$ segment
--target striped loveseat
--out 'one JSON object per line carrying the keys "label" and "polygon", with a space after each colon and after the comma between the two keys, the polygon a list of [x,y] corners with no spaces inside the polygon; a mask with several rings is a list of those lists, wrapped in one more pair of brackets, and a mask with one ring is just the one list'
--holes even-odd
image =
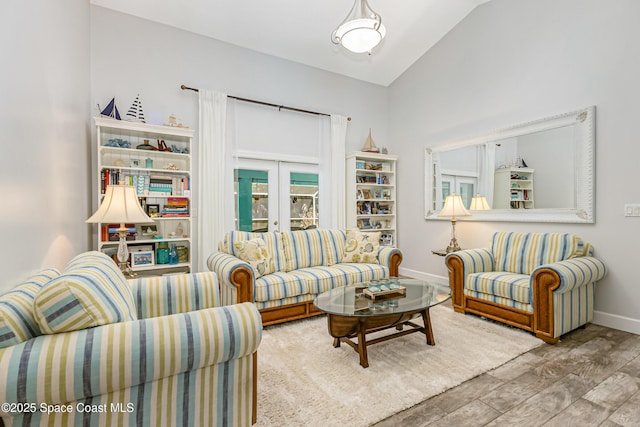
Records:
{"label": "striped loveseat", "polygon": [[556,343],[560,336],[591,321],[593,313],[595,283],[606,275],[605,263],[593,256],[593,247],[575,235],[556,233],[530,233],[498,232],[493,235],[489,248],[464,250],[448,254],[445,261],[449,271],[453,307],[455,311],[477,314],[534,332],[536,336],[548,343]]}
{"label": "striped loveseat", "polygon": [[255,422],[256,386],[256,351],[261,339],[262,329],[259,313],[253,304],[221,305],[216,275],[210,272],[126,280],[112,260],[101,252],[88,252],[75,257],[61,273],[54,269],[43,270],[0,297],[0,415],[5,425],[78,425],[116,425],[139,426],[161,425],[200,426],[247,426]]}
{"label": "striped loveseat", "polygon": [[[259,308],[264,326],[321,314],[312,303],[318,294],[336,287],[398,275],[398,267],[402,260],[401,252],[396,248],[379,246],[377,233],[361,233],[357,230],[311,229],[294,231],[257,233],[238,231],[228,232],[219,244],[219,251],[210,255],[207,262],[208,268],[217,274],[223,300],[228,304],[239,302],[253,302]],[[266,263],[256,265],[243,256],[242,250],[256,241]],[[361,239],[369,239],[365,245],[355,244]]]}

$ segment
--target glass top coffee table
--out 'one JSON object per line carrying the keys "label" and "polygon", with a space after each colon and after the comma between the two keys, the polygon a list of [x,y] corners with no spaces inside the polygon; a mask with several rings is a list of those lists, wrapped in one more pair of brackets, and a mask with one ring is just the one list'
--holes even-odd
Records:
{"label": "glass top coffee table", "polygon": [[[327,314],[329,334],[334,338],[333,345],[339,348],[341,342],[348,344],[359,354],[361,367],[369,367],[367,352],[367,346],[412,333],[419,332],[426,334],[427,345],[435,345],[428,309],[451,298],[449,286],[430,283],[415,279],[404,279],[394,278],[373,282],[377,286],[384,285],[403,288],[387,295],[375,295],[379,292],[373,292],[373,297],[366,295],[370,282],[335,288],[317,296],[314,303],[317,308]],[[367,341],[365,335],[395,327],[397,332]],[[418,316],[422,317],[424,327],[411,321]],[[356,343],[352,338],[358,338]]]}

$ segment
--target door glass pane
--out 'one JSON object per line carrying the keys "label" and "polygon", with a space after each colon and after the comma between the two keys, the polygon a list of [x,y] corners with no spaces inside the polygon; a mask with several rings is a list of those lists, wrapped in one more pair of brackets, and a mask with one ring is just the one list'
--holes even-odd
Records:
{"label": "door glass pane", "polygon": [[243,231],[252,231],[257,232],[268,231],[269,212],[268,201],[268,175],[266,171],[242,169],[237,169],[235,172],[235,185],[236,229]]}
{"label": "door glass pane", "polygon": [[319,219],[318,216],[319,209],[318,198],[319,191],[318,182],[318,174],[306,173],[298,173],[292,172],[290,175],[289,196],[290,202],[290,225],[291,230],[300,230],[304,229],[317,228]]}
{"label": "door glass pane", "polygon": [[464,206],[468,209],[470,207],[472,196],[473,198],[474,192],[474,184],[472,183],[460,183],[459,185],[461,198],[462,198]]}

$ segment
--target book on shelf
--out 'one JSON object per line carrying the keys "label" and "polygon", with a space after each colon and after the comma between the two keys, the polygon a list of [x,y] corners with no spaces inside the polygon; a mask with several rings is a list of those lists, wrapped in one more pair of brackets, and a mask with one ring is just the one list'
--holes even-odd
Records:
{"label": "book on shelf", "polygon": [[182,197],[168,197],[167,201],[162,210],[162,217],[189,217],[189,199]]}

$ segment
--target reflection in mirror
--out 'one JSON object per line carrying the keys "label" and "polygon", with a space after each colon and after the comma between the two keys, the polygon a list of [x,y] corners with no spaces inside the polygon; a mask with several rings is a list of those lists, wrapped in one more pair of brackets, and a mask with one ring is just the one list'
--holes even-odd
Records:
{"label": "reflection in mirror", "polygon": [[485,196],[492,210],[475,212],[467,219],[474,220],[556,222],[594,222],[593,211],[593,182],[594,126],[595,106],[584,109],[531,122],[481,136],[429,146],[425,154],[425,219],[436,218],[446,196],[454,192],[460,194],[466,207],[470,208],[471,198],[477,194]]}

